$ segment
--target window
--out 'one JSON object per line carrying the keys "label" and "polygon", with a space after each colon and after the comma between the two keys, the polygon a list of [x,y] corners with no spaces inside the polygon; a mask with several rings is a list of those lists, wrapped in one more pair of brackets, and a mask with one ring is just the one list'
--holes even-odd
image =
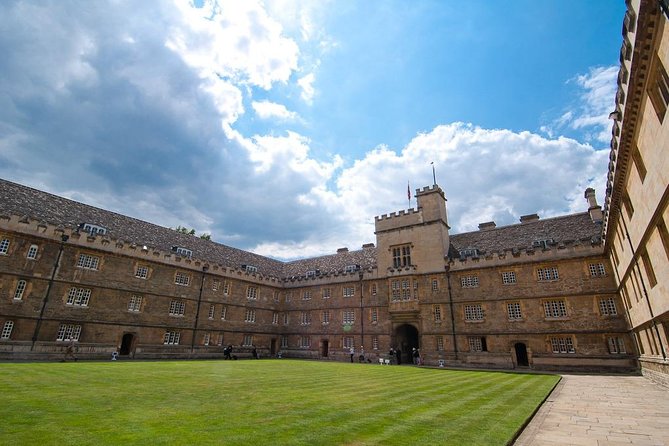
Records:
{"label": "window", "polygon": [[176,331],[166,331],[164,335],[164,344],[167,345],[179,345],[180,337],[180,332]]}
{"label": "window", "polygon": [[324,299],[330,298],[331,296],[331,288],[324,288],[322,294]]}
{"label": "window", "polygon": [[402,280],[393,280],[391,283],[391,292],[392,300],[411,300],[411,281],[407,279]]}
{"label": "window", "polygon": [[642,260],[648,279],[649,284],[651,288],[655,287],[657,285],[657,281],[651,261],[649,255],[645,249],[641,254]]}
{"label": "window", "polygon": [[608,337],[608,348],[610,354],[625,354],[626,352],[625,344],[623,339],[619,337]]}
{"label": "window", "polygon": [[303,348],[310,348],[311,344],[311,338],[306,336],[301,336],[300,339],[300,347]]}
{"label": "window", "polygon": [[215,278],[212,282],[212,291],[218,291],[220,287],[220,280],[216,279]]}
{"label": "window", "polygon": [[282,336],[281,339],[281,348],[288,348],[289,344],[288,343],[288,337],[286,336]]}
{"label": "window", "polygon": [[465,305],[464,309],[465,313],[465,321],[482,321],[484,318],[484,314],[481,304],[475,305]]}
{"label": "window", "polygon": [[310,270],[306,272],[306,277],[308,278],[317,276],[316,275],[316,271],[314,270]]}
{"label": "window", "polygon": [[0,339],[5,340],[7,340],[11,338],[11,334],[13,329],[14,323],[13,321],[6,321],[3,326],[3,327],[2,331],[0,335]]}
{"label": "window", "polygon": [[343,290],[343,296],[346,297],[350,297],[354,296],[355,288],[356,287],[344,287]]}
{"label": "window", "polygon": [[99,265],[99,257],[89,255],[85,254],[80,254],[77,264],[77,267],[85,268],[86,269],[97,270]]}
{"label": "window", "polygon": [[256,313],[254,309],[246,309],[245,314],[245,322],[250,323],[255,323],[256,321]]}
{"label": "window", "polygon": [[79,341],[81,332],[81,326],[72,324],[60,324],[57,336],[57,341]]}
{"label": "window", "polygon": [[175,277],[175,284],[183,286],[189,286],[190,282],[190,275],[182,272],[176,272]]}
{"label": "window", "polygon": [[66,302],[67,305],[86,307],[88,306],[91,295],[91,290],[82,288],[71,288],[69,291]]}
{"label": "window", "polygon": [[474,248],[464,248],[466,249],[459,250],[459,252],[460,258],[473,257],[478,257],[479,253],[478,249]]}
{"label": "window", "polygon": [[406,245],[402,246],[392,247],[393,267],[395,268],[406,267],[411,266],[411,249],[410,245]]}
{"label": "window", "polygon": [[374,324],[378,323],[378,309],[376,308],[372,308],[370,311],[370,319],[372,324]]}
{"label": "window", "polygon": [[256,300],[258,296],[258,288],[255,286],[248,286],[247,289],[247,299],[252,300]]}
{"label": "window", "polygon": [[601,277],[606,276],[606,272],[605,267],[603,263],[598,263],[596,264],[589,264],[589,269],[591,277]]}
{"label": "window", "polygon": [[136,278],[145,279],[147,279],[149,270],[147,266],[143,265],[139,265],[136,267],[135,276]]}
{"label": "window", "polygon": [[283,316],[283,323],[284,325],[288,325],[289,323],[289,315],[288,313],[284,313]]}
{"label": "window", "polygon": [[443,336],[436,336],[436,340],[437,350],[439,351],[443,351],[444,349],[444,341]]}
{"label": "window", "polygon": [[218,346],[222,346],[223,344],[223,334],[219,333],[218,335],[217,333],[216,344]]}
{"label": "window", "polygon": [[626,211],[626,213],[629,219],[632,219],[634,212],[634,207],[629,196],[627,192],[625,192],[622,197],[622,202]]}
{"label": "window", "polygon": [[345,272],[349,273],[352,272],[358,271],[360,269],[360,265],[347,265],[345,268]]}
{"label": "window", "polygon": [[227,307],[225,306],[223,306],[221,310],[221,320],[225,320],[226,319]]}
{"label": "window", "polygon": [[210,333],[205,333],[203,337],[203,345],[208,346],[210,342]]}
{"label": "window", "polygon": [[38,250],[38,245],[33,244],[33,245],[30,246],[28,251],[27,254],[27,259],[34,260],[37,258]]}
{"label": "window", "polygon": [[554,337],[550,339],[553,353],[575,353],[572,337]]}
{"label": "window", "polygon": [[461,284],[462,288],[471,288],[478,287],[479,285],[479,280],[478,276],[474,275],[475,276],[465,276],[461,277]]}
{"label": "window", "polygon": [[470,352],[482,352],[487,351],[487,345],[485,337],[476,337],[470,336],[468,338],[469,348]]}
{"label": "window", "polygon": [[84,225],[83,223],[83,231],[87,232],[92,235],[98,234],[103,235],[105,235],[107,230],[104,227],[92,224],[85,223]]}
{"label": "window", "polygon": [[322,313],[322,324],[325,325],[326,325],[330,323],[330,311],[328,310],[323,310]]}
{"label": "window", "polygon": [[223,290],[223,294],[226,295],[226,296],[230,294],[230,291],[231,285],[229,281],[225,281],[224,283]]}
{"label": "window", "polygon": [[553,300],[549,301],[544,301],[545,318],[557,318],[566,317],[567,315],[566,305],[564,300]]}
{"label": "window", "polygon": [[15,290],[14,296],[14,300],[22,300],[24,292],[26,288],[27,282],[24,280],[20,280],[17,282],[17,286]]}
{"label": "window", "polygon": [[215,304],[210,304],[208,315],[208,319],[213,319],[215,315]]}
{"label": "window", "polygon": [[193,254],[193,251],[186,248],[180,247],[173,247],[173,250],[179,255],[187,258],[191,258]]}
{"label": "window", "polygon": [[245,346],[250,347],[248,346],[253,346],[253,335],[244,335],[243,341],[242,345]]}
{"label": "window", "polygon": [[344,310],[343,313],[342,319],[342,323],[346,325],[350,325],[354,324],[355,320],[355,311],[351,310]]}
{"label": "window", "polygon": [[377,296],[377,284],[375,283],[374,282],[371,286],[371,295],[375,296],[376,294]]}
{"label": "window", "polygon": [[301,312],[301,314],[300,321],[301,325],[310,325],[311,323],[311,317],[309,312]]}
{"label": "window", "polygon": [[648,86],[648,93],[659,120],[662,122],[666,113],[667,108],[669,104],[669,78],[658,56],[655,54],[653,62],[655,66],[652,71]]}
{"label": "window", "polygon": [[304,291],[303,294],[303,300],[310,300],[312,296],[312,295],[311,291]]}
{"label": "window", "polygon": [[507,308],[508,316],[509,320],[521,320],[522,318],[521,306],[519,302],[514,302],[512,303],[507,303]]}
{"label": "window", "polygon": [[658,223],[657,227],[665,252],[667,259],[669,259],[669,231],[668,231],[665,223],[664,220],[662,220]]}
{"label": "window", "polygon": [[248,273],[256,273],[258,270],[257,266],[251,265],[242,265],[242,269],[246,271]]}
{"label": "window", "polygon": [[559,276],[557,267],[547,267],[543,268],[537,268],[537,275],[538,281],[554,281],[559,279]]}
{"label": "window", "polygon": [[273,291],[273,301],[277,303],[280,301],[280,296],[278,291]]}
{"label": "window", "polygon": [[344,337],[343,338],[343,346],[345,349],[349,349],[353,347],[354,347],[354,338],[350,336],[346,336]]}
{"label": "window", "polygon": [[434,318],[435,322],[441,322],[442,318],[441,306],[439,305],[435,305],[433,306],[433,310]]}
{"label": "window", "polygon": [[613,296],[608,298],[604,298],[599,300],[600,315],[605,316],[613,316],[617,315],[617,310]]}
{"label": "window", "polygon": [[641,154],[638,147],[635,147],[632,154],[632,158],[641,182],[643,183],[647,174],[647,170]]}
{"label": "window", "polygon": [[439,289],[439,284],[437,279],[432,279],[432,292],[437,292]]}
{"label": "window", "polygon": [[505,272],[502,272],[502,278],[503,284],[507,285],[516,283],[516,276],[514,271],[509,271]]}
{"label": "window", "polygon": [[278,325],[279,321],[279,314],[278,312],[274,312],[272,316],[272,324],[274,325]]}
{"label": "window", "polygon": [[379,341],[377,336],[373,336],[372,339],[372,349],[375,350],[379,350]]}
{"label": "window", "polygon": [[169,315],[174,316],[183,316],[185,313],[185,305],[186,305],[184,301],[173,300],[170,302],[169,311]]}
{"label": "window", "polygon": [[0,255],[7,255],[10,244],[10,240],[5,238],[0,241]]}
{"label": "window", "polygon": [[141,307],[142,301],[143,300],[142,296],[135,295],[131,295],[128,305],[128,311],[135,312],[139,312],[141,311]]}

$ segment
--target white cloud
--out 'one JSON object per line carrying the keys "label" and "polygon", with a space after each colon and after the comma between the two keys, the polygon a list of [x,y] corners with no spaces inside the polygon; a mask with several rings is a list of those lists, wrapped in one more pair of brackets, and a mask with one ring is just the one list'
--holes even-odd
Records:
{"label": "white cloud", "polygon": [[591,68],[587,74],[578,75],[569,81],[575,83],[580,89],[577,103],[573,104],[571,108],[549,124],[541,126],[541,131],[550,136],[564,132],[566,128],[582,132],[583,139],[594,144],[606,144],[610,142],[612,122],[607,117],[615,107],[614,100],[617,86],[616,80],[619,69],[617,66]]}
{"label": "white cloud", "polygon": [[288,110],[284,105],[275,103],[268,101],[252,101],[252,106],[257,116],[262,119],[268,119],[275,118],[282,120],[291,121],[297,119],[297,114]]}
{"label": "white cloud", "polygon": [[301,97],[307,104],[312,104],[315,93],[315,90],[313,84],[315,80],[315,77],[313,73],[310,73],[300,78],[297,82],[299,86],[300,86],[302,90]]}

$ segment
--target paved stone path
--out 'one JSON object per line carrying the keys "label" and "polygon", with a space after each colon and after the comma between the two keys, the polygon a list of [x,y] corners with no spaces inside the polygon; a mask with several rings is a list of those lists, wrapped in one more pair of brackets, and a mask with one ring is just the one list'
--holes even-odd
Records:
{"label": "paved stone path", "polygon": [[669,390],[643,377],[637,376],[610,376],[564,375],[562,380],[517,440],[514,446],[601,445],[613,446],[620,445],[669,445]]}

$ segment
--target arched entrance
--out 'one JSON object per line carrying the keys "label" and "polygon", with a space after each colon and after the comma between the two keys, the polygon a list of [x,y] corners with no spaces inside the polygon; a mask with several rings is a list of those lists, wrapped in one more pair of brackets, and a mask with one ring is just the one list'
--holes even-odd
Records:
{"label": "arched entrance", "polygon": [[529,365],[527,350],[526,345],[520,342],[514,345],[515,351],[516,356],[517,366],[524,367],[530,366]]}
{"label": "arched entrance", "polygon": [[135,338],[133,334],[129,333],[125,333],[122,339],[121,346],[119,354],[122,355],[128,355],[132,353]]}
{"label": "arched entrance", "polygon": [[394,349],[401,351],[401,363],[412,363],[411,353],[413,348],[419,348],[419,334],[417,328],[409,324],[404,324],[397,327],[394,334]]}
{"label": "arched entrance", "polygon": [[323,339],[321,343],[321,356],[325,358],[326,357],[328,357],[329,353],[329,342],[327,339]]}

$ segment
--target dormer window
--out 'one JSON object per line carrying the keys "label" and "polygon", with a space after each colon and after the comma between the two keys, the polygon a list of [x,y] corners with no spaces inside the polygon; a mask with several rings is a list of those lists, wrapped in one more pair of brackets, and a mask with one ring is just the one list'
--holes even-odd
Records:
{"label": "dormer window", "polygon": [[257,266],[251,265],[243,265],[240,267],[248,273],[254,273],[258,271],[258,270]]}
{"label": "dormer window", "polygon": [[534,248],[549,249],[550,246],[555,244],[553,239],[545,239],[543,240],[535,240],[532,245]]}
{"label": "dormer window", "polygon": [[172,246],[172,251],[176,252],[176,254],[184,257],[191,258],[193,254],[192,250],[190,250],[186,248],[176,246]]}
{"label": "dormer window", "polygon": [[358,271],[360,269],[360,265],[356,265],[347,265],[345,268],[345,272],[349,273],[352,272]]}
{"label": "dormer window", "polygon": [[459,253],[461,258],[474,257],[478,257],[479,255],[479,250],[475,248],[466,248],[459,251]]}
{"label": "dormer window", "polygon": [[100,234],[101,235],[105,235],[107,231],[107,229],[101,226],[96,225],[87,223],[84,223],[79,226],[83,229],[83,231],[87,232],[92,235]]}
{"label": "dormer window", "polygon": [[311,277],[315,277],[318,273],[318,270],[310,270],[306,272],[306,276],[307,278]]}

